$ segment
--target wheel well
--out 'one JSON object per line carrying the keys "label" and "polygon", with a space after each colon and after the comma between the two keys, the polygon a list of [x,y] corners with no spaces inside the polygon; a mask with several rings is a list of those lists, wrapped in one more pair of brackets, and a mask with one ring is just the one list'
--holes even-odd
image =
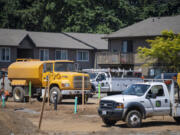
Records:
{"label": "wheel well", "polygon": [[58,87],[59,88],[58,84],[51,84],[49,88],[50,89],[54,87]]}
{"label": "wheel well", "polygon": [[132,106],[134,107],[130,107],[126,112],[123,118],[123,120],[125,120],[127,116],[127,115],[130,111],[135,110],[140,112],[142,116],[142,118],[144,118],[144,114],[145,115],[143,111],[138,107],[136,106]]}

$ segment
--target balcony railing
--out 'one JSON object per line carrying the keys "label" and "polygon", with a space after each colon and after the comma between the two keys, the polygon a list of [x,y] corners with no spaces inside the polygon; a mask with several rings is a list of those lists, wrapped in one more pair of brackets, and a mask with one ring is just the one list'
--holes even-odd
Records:
{"label": "balcony railing", "polygon": [[134,64],[134,54],[132,53],[127,53],[111,52],[99,52],[95,54],[97,55],[96,56],[97,64]]}

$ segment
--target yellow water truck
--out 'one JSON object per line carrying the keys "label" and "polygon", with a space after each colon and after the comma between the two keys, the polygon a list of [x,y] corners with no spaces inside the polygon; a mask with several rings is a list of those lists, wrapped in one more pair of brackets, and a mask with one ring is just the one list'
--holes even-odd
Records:
{"label": "yellow water truck", "polygon": [[[89,75],[88,74],[80,73],[76,72],[76,67],[74,61],[64,60],[45,61],[41,61],[35,60],[37,61],[18,61],[11,64],[8,68],[8,77],[11,82],[12,90],[12,94],[14,101],[19,102],[28,101],[30,95],[33,98],[37,98],[38,100],[42,100],[42,97],[44,93],[45,88],[49,85],[50,101],[54,103],[53,93],[57,94],[58,103],[60,103],[63,98],[73,98],[76,96],[78,96],[79,103],[83,101],[81,99],[82,91],[82,87],[84,87],[85,99],[85,101],[87,101],[90,94],[91,87]],[[30,84],[31,86],[31,92],[28,91],[30,91],[29,86]],[[83,79],[84,77],[84,84],[82,84]]]}

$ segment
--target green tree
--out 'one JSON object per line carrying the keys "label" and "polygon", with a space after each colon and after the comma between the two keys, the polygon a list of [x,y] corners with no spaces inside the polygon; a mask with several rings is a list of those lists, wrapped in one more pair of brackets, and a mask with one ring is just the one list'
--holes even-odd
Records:
{"label": "green tree", "polygon": [[71,32],[106,33],[110,33],[118,30],[123,27],[130,25],[134,23],[145,19],[149,17],[164,16],[168,16],[178,14],[180,14],[180,0],[0,0],[0,28],[27,29],[25,30],[34,31],[59,32]]}
{"label": "green tree", "polygon": [[166,30],[162,32],[162,36],[159,36],[154,39],[150,40],[148,40],[146,41],[150,44],[150,48],[144,47],[139,47],[138,50],[138,54],[141,58],[145,59],[148,65],[160,63],[162,69],[166,71],[180,72],[180,34],[175,34],[171,31],[168,31]]}

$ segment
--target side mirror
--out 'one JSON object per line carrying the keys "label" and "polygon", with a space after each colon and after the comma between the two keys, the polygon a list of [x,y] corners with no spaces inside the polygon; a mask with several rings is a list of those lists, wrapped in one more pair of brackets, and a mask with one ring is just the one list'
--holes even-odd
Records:
{"label": "side mirror", "polygon": [[157,95],[153,93],[154,94],[147,94],[146,98],[148,99],[152,98],[154,99],[158,96]]}

